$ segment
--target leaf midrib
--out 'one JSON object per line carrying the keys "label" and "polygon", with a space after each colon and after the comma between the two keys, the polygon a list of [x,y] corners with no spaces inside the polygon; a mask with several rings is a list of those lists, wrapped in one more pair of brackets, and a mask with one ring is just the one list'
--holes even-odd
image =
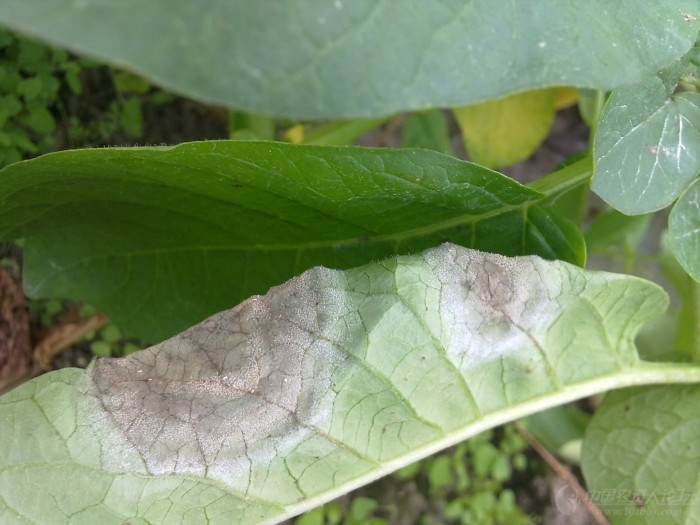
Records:
{"label": "leaf midrib", "polygon": [[421,227],[411,229],[398,233],[371,235],[360,238],[356,236],[334,240],[310,241],[295,243],[270,243],[243,245],[234,243],[230,244],[206,245],[200,244],[182,245],[174,247],[163,247],[150,250],[145,249],[133,250],[121,250],[117,253],[103,255],[90,258],[93,260],[114,257],[125,257],[195,251],[210,251],[227,250],[247,252],[266,251],[289,251],[308,250],[341,246],[345,247],[367,245],[386,242],[399,242],[438,234],[442,231],[465,225],[476,224],[497,216],[515,211],[527,212],[530,208],[538,206],[540,200],[519,205],[510,205],[475,216],[462,216]]}

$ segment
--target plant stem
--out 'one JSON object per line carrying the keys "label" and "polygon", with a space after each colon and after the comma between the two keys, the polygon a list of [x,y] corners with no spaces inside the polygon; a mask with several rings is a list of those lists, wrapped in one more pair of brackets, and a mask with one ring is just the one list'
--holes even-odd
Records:
{"label": "plant stem", "polygon": [[600,525],[611,525],[600,508],[588,496],[588,494],[579,482],[576,476],[561,462],[542,444],[538,441],[536,437],[517,421],[513,423],[516,430],[527,440],[530,445],[559,477],[565,480],[572,488],[577,493],[579,501],[583,503],[591,517]]}
{"label": "plant stem", "polygon": [[689,277],[689,287],[686,308],[690,311],[686,314],[690,322],[689,331],[690,333],[689,340],[691,347],[692,358],[695,363],[700,363],[700,285]]}
{"label": "plant stem", "polygon": [[594,97],[593,108],[593,112],[595,116],[594,120],[589,133],[589,151],[592,155],[593,149],[595,136],[600,117],[602,113],[607,97],[607,93],[603,90],[597,90]]}
{"label": "plant stem", "polygon": [[697,364],[685,363],[662,363],[642,362],[635,368],[634,377],[631,383],[622,386],[631,386],[651,384],[677,384],[700,383],[700,368]]}
{"label": "plant stem", "polygon": [[544,194],[548,197],[555,197],[565,193],[583,184],[588,184],[592,175],[593,169],[591,156],[585,158],[527,184],[528,187]]}

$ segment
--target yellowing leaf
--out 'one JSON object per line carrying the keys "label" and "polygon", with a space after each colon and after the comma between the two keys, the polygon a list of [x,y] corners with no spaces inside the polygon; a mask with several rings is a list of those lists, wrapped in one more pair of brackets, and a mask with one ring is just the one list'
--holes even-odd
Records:
{"label": "yellowing leaf", "polygon": [[506,166],[527,158],[535,151],[547,135],[551,126],[555,109],[555,89],[524,92],[501,99],[457,108],[453,110],[462,132],[465,146],[471,158],[475,162],[491,168]]}
{"label": "yellowing leaf", "polygon": [[304,141],[305,129],[302,124],[297,124],[286,131],[284,135],[285,140],[295,144],[299,144]]}
{"label": "yellowing leaf", "polygon": [[564,109],[571,106],[577,102],[579,98],[579,90],[574,88],[568,87],[562,87],[558,88],[553,88],[555,98],[554,105],[556,110]]}

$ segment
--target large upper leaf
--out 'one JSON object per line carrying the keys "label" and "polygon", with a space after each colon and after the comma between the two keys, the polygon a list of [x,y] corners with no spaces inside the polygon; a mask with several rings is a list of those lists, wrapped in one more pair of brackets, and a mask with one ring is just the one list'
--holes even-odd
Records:
{"label": "large upper leaf", "polygon": [[609,89],[640,80],[675,60],[691,47],[700,26],[700,9],[696,0],[661,0],[643,3],[636,0],[563,0],[495,2],[491,0],[395,1],[361,0],[199,0],[123,0],[116,2],[80,0],[1,0],[0,23],[62,45],[137,70],[162,85],[190,96],[256,112],[306,118],[370,116],[433,106],[459,106],[529,89],[559,85]]}
{"label": "large upper leaf", "polygon": [[582,465],[589,491],[598,505],[606,512],[612,524],[686,525],[697,524],[700,517],[700,499],[697,494],[700,483],[700,454],[698,436],[700,432],[700,385],[677,385],[629,389],[608,394],[587,429],[582,452]]}
{"label": "large upper leaf", "polygon": [[561,261],[548,262],[536,257],[506,258],[446,244],[418,255],[400,257],[343,272],[316,268],[233,309],[217,314],[173,339],[125,358],[96,360],[86,373],[67,368],[41,377],[0,398],[0,520],[33,523],[201,523],[218,524],[272,522],[301,511],[496,424],[611,387],[657,381],[700,381],[700,369],[639,362],[632,340],[641,323],[662,311],[667,301],[660,287],[633,277],[585,271]]}
{"label": "large upper leaf", "polygon": [[419,251],[446,240],[507,255],[534,254],[583,263],[584,244],[574,225],[538,205],[543,195],[492,171],[431,151],[306,146],[222,141],[185,144],[173,148],[99,149],[63,152],[7,167],[0,175],[0,239],[25,238],[25,287],[31,295],[83,298],[108,313],[120,327],[153,342],[158,341],[316,265],[352,267],[395,254]]}

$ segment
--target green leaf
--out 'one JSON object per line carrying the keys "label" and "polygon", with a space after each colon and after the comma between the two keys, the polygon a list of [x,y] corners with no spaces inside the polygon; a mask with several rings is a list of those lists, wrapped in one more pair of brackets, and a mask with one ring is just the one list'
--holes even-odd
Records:
{"label": "green leaf", "polygon": [[687,287],[682,296],[682,303],[678,315],[677,333],[674,342],[674,346],[691,357],[696,363],[700,363],[700,283],[687,276]]}
{"label": "green leaf", "polygon": [[44,88],[42,77],[38,76],[33,76],[22,80],[17,87],[17,92],[22,95],[27,103],[32,103],[43,94]]}
{"label": "green leaf", "polygon": [[377,509],[378,505],[377,501],[373,499],[365,497],[358,497],[353,499],[350,511],[351,517],[355,520],[354,523],[362,523],[362,521],[370,517],[373,512]]}
{"label": "green leaf", "polygon": [[520,93],[502,99],[453,109],[453,111],[462,131],[465,146],[472,160],[480,164],[493,168],[507,166],[529,157],[547,136],[554,117],[555,90],[550,89]]}
{"label": "green leaf", "polygon": [[549,196],[545,202],[553,211],[567,218],[575,224],[582,224],[586,214],[589,195],[590,180],[592,172],[592,159],[588,156],[582,156],[577,160],[573,160],[580,155],[576,155],[568,160],[555,171],[529,182],[527,186]]}
{"label": "green leaf", "polygon": [[588,414],[584,414],[576,408],[571,406],[558,406],[529,416],[525,421],[526,427],[541,443],[551,450],[562,455],[562,448],[569,443],[581,439],[588,422],[587,420]]}
{"label": "green leaf", "polygon": [[597,127],[594,146],[595,170],[591,188],[612,206],[626,214],[643,214],[661,209],[672,203],[700,172],[700,93],[694,92],[673,93],[682,67],[690,67],[682,62],[638,84],[614,91],[606,104]]}
{"label": "green leaf", "polygon": [[10,32],[4,29],[0,29],[0,50],[8,47],[14,42],[15,36]]}
{"label": "green leaf", "polygon": [[675,205],[669,217],[669,232],[668,239],[669,245],[683,267],[696,281],[700,281],[700,179],[696,179],[681,196]]}
{"label": "green leaf", "polygon": [[119,119],[121,126],[127,134],[133,137],[138,138],[142,137],[143,133],[142,102],[138,97],[130,97],[121,104]]}
{"label": "green leaf", "polygon": [[678,294],[680,303],[677,314],[676,326],[664,331],[664,339],[666,342],[669,334],[675,331],[674,348],[686,356],[690,356],[694,362],[700,363],[700,283],[688,275],[679,264],[677,258],[667,250],[661,252],[660,261],[664,276],[670,281]]}
{"label": "green leaf", "polygon": [[0,142],[4,145],[10,144],[16,146],[25,151],[32,153],[38,153],[38,149],[37,145],[33,143],[27,132],[18,127],[15,127],[6,132],[0,132],[1,137]]}
{"label": "green leaf", "polygon": [[238,136],[246,133],[254,136],[256,140],[273,140],[275,136],[275,123],[274,119],[264,116],[241,112],[231,111],[229,114],[229,132],[230,138],[238,140]]}
{"label": "green leaf", "polygon": [[148,93],[152,87],[147,81],[135,75],[120,71],[116,71],[113,76],[114,80],[115,88],[123,94],[140,94],[142,95]]}
{"label": "green leaf", "polygon": [[587,430],[583,447],[582,466],[589,492],[613,524],[670,525],[695,524],[700,514],[700,499],[697,492],[700,481],[700,454],[698,436],[700,432],[700,385],[682,385],[678,386],[664,386],[628,389],[608,394],[594,416]]}
{"label": "green leaf", "polygon": [[402,130],[401,139],[401,147],[415,147],[429,149],[452,155],[453,150],[451,145],[447,120],[443,111],[439,110],[429,110],[409,114]]}
{"label": "green leaf", "polygon": [[31,110],[27,115],[22,117],[21,121],[38,133],[45,134],[49,134],[55,132],[56,124],[54,117],[48,109],[44,107],[39,107]]}
{"label": "green leaf", "polygon": [[347,121],[330,122],[313,127],[305,131],[302,143],[312,145],[350,145],[359,137],[383,125],[389,119],[385,118],[376,118],[374,119],[358,119]]}
{"label": "green leaf", "polygon": [[579,113],[583,121],[594,131],[601,115],[607,98],[607,93],[601,90],[581,89],[578,104]]}
{"label": "green leaf", "polygon": [[596,217],[591,223],[585,235],[586,244],[588,253],[602,253],[615,246],[623,245],[632,251],[642,239],[651,219],[651,215],[639,215],[633,216],[625,215],[614,209],[610,209]]}
{"label": "green leaf", "polygon": [[[11,164],[15,162],[19,162],[23,156],[19,149],[13,146],[7,147],[0,144],[0,167]],[[0,143],[2,140],[3,134],[4,133],[0,132]]]}
{"label": "green leaf", "polygon": [[251,523],[279,521],[505,421],[614,387],[662,381],[700,381],[700,369],[676,365],[652,365],[639,362],[632,340],[640,325],[664,309],[668,299],[657,285],[633,277],[586,271],[560,261],[545,261],[537,257],[507,258],[446,244],[417,255],[399,257],[345,271],[315,268],[280,286],[210,318],[168,341],[121,359],[98,359],[85,372],[67,368],[39,377],[0,398],[0,519],[41,523]]}
{"label": "green leaf", "polygon": [[460,106],[531,89],[563,85],[607,90],[642,80],[684,54],[692,45],[700,27],[700,10],[695,0],[660,0],[650,3],[633,0],[587,0],[548,0],[541,2],[494,2],[490,0],[449,0],[437,3],[414,0],[402,0],[401,5],[373,0],[312,1],[304,0],[212,0],[194,3],[186,0],[154,0],[130,4],[57,0],[3,0],[0,22],[14,29],[126,67],[159,84],[189,96],[248,111],[297,118],[352,118],[394,114],[402,110]]}
{"label": "green leaf", "polygon": [[67,68],[64,74],[65,81],[67,85],[73,94],[78,95],[82,94],[82,83],[79,74],[80,70],[76,63],[70,63],[76,67],[72,68]]}
{"label": "green leaf", "polygon": [[308,146],[263,142],[216,141],[185,144],[176,147],[78,150],[52,154],[7,167],[0,175],[0,239],[26,238],[24,280],[30,295],[79,298],[106,312],[119,327],[148,341],[162,340],[211,315],[315,265],[348,268],[399,253],[417,252],[446,240],[506,255],[535,254],[582,264],[586,253],[582,237],[574,225],[538,204],[546,196],[487,169],[430,151]]}
{"label": "green leaf", "polygon": [[7,120],[8,119],[17,115],[21,112],[24,106],[17,96],[13,94],[8,94],[0,97],[0,124],[4,125]]}

